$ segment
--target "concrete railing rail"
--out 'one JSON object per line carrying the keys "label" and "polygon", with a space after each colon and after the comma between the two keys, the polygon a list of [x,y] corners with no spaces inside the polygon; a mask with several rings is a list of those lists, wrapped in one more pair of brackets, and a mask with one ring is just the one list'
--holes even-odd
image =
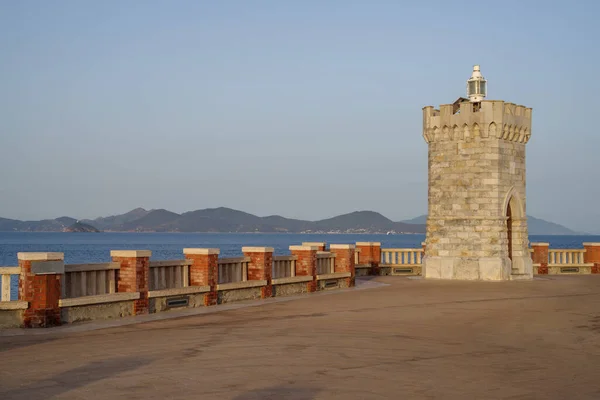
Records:
{"label": "concrete railing rail", "polygon": [[382,264],[386,265],[395,266],[401,266],[422,265],[422,258],[424,251],[422,248],[385,248],[381,250],[381,258]]}
{"label": "concrete railing rail", "polygon": [[594,263],[585,263],[585,257],[586,249],[552,249],[548,251],[548,270],[549,274],[587,274],[591,273],[591,269],[594,265]]}
{"label": "concrete railing rail", "polygon": [[294,277],[295,273],[297,257],[295,256],[274,256],[273,259],[272,278],[277,279],[290,277]]}
{"label": "concrete railing rail", "polygon": [[113,262],[107,263],[79,264],[65,264],[64,282],[61,286],[62,290],[61,297],[62,299],[111,294],[117,292],[117,272],[120,268],[119,263]]}
{"label": "concrete railing rail", "polygon": [[221,284],[242,282],[246,282],[248,279],[248,265],[251,260],[249,257],[238,257],[236,258],[220,258],[218,261],[218,283]]}
{"label": "concrete railing rail", "polygon": [[335,254],[329,252],[321,251],[317,251],[317,275],[321,275],[332,274],[335,269],[334,264],[335,266]]}
{"label": "concrete railing rail", "polygon": [[150,271],[149,276],[149,290],[153,291],[184,288],[189,286],[189,268],[192,263],[190,260],[163,260],[159,261],[150,261],[149,266]]}
{"label": "concrete railing rail", "polygon": [[11,301],[11,275],[20,275],[20,267],[16,266],[17,267],[0,267],[0,301],[3,302],[7,302]]}

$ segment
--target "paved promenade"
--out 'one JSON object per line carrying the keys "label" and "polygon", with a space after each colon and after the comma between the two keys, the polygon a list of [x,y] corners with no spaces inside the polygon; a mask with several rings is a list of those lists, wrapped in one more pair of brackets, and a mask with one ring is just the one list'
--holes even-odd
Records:
{"label": "paved promenade", "polygon": [[[252,302],[253,307],[216,307],[201,309],[201,314],[151,321],[152,317],[77,325],[34,331],[5,331],[0,337],[0,399],[430,399],[600,399],[600,275],[550,277],[530,282],[480,283],[436,282],[396,277],[379,277],[366,284],[382,283],[387,284],[364,290],[349,290],[282,301]],[[177,314],[162,312],[162,318]]]}

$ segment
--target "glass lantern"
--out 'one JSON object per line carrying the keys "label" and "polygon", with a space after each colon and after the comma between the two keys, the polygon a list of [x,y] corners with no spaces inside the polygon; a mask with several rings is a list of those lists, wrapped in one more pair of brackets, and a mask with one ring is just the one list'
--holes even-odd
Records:
{"label": "glass lantern", "polygon": [[486,97],[487,93],[487,82],[481,74],[478,64],[473,69],[471,77],[467,82],[467,95],[472,102],[478,102],[482,100]]}

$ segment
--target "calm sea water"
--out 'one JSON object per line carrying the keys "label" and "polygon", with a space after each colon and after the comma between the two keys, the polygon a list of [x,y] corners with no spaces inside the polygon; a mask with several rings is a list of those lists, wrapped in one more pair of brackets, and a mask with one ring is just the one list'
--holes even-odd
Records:
{"label": "calm sea water", "polygon": [[[151,250],[153,260],[179,259],[183,258],[182,249],[188,247],[211,248],[220,248],[222,257],[242,256],[241,250],[242,246],[265,246],[274,247],[276,255],[289,254],[289,246],[299,244],[303,242],[352,243],[359,241],[370,241],[381,242],[383,247],[407,248],[420,247],[425,235],[310,234],[241,234],[181,233],[92,233],[0,232],[0,266],[17,266],[17,252],[63,252],[65,256],[65,263],[89,263],[110,261],[110,250]],[[582,242],[600,242],[600,236],[549,236],[531,235],[530,242],[549,242],[552,248],[582,248]],[[12,298],[16,299],[16,277],[13,277],[13,289]]]}

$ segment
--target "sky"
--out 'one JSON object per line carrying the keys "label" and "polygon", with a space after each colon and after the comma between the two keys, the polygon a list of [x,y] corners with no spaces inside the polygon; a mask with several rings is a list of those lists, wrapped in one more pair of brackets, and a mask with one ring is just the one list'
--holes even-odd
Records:
{"label": "sky", "polygon": [[360,210],[375,210],[396,221],[411,218],[427,212],[427,146],[422,137],[422,106],[448,104],[463,95],[473,64],[478,64],[488,82],[488,97],[533,107],[532,137],[527,146],[527,213],[580,231],[600,232],[600,179],[598,115],[599,71],[600,1],[521,1],[484,2],[462,1],[339,0],[105,1],[99,2],[26,0],[0,3],[0,217],[32,220],[59,217],[92,218],[122,213],[137,207],[168,209],[175,212],[225,206],[264,216],[272,214],[314,220]]}

